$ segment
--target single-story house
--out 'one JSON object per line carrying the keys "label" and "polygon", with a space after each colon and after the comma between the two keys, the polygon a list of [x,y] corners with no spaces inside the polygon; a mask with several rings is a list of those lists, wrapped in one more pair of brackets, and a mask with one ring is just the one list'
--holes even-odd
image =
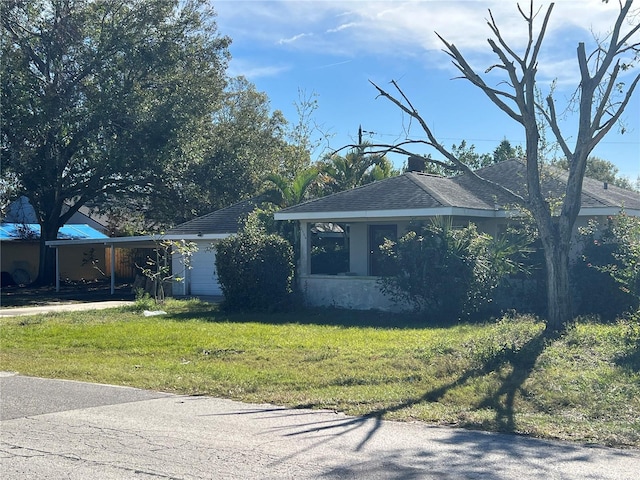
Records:
{"label": "single-story house", "polygon": [[[508,197],[493,187],[481,184],[464,174],[452,177],[442,177],[412,170],[404,174],[324,197],[308,201],[276,212],[275,219],[300,222],[300,256],[298,266],[298,281],[307,303],[316,306],[335,306],[347,308],[392,310],[397,307],[379,291],[377,283],[382,267],[380,247],[385,238],[395,240],[404,234],[410,222],[438,217],[451,217],[455,225],[464,226],[473,221],[481,231],[496,236],[518,215]],[[590,218],[602,219],[619,213],[622,208],[630,215],[640,216],[640,193],[627,190],[585,177],[582,195],[582,206],[576,227],[586,224]],[[479,176],[502,185],[519,194],[526,195],[525,166],[520,160],[509,160],[477,170]],[[564,189],[566,174],[560,171],[544,176],[543,188],[550,197],[560,198]],[[337,272],[335,265],[342,265]],[[328,261],[318,260],[323,257]]]}
{"label": "single-story house", "polygon": [[246,218],[259,204],[260,200],[255,198],[242,201],[227,207],[193,219],[166,231],[166,238],[181,239],[195,243],[198,249],[191,258],[191,268],[185,270],[183,258],[179,255],[172,255],[172,268],[174,273],[180,280],[173,283],[173,296],[198,295],[210,295],[217,296],[222,295],[215,264],[215,250],[213,246],[216,242],[237,233],[241,224]]}
{"label": "single-story house", "polygon": [[[37,222],[36,212],[26,196],[20,196],[9,204],[2,220],[2,230],[0,234],[1,254],[1,267],[4,277],[18,284],[28,284],[36,279],[39,267],[39,249],[40,227]],[[94,280],[103,276],[97,268],[105,269],[105,247],[88,247],[84,246],[62,250],[65,271],[60,274],[71,281]],[[108,228],[105,219],[95,214],[89,208],[82,206],[58,232],[58,240],[70,240],[74,239],[95,240],[107,238]]]}

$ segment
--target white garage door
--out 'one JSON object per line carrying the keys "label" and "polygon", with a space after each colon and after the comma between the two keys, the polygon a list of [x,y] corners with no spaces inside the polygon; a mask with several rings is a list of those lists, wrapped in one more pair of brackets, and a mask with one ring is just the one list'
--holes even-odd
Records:
{"label": "white garage door", "polygon": [[192,268],[189,273],[191,282],[191,295],[221,295],[222,293],[218,279],[215,263],[215,251],[210,248],[210,242],[199,244],[199,250],[193,255],[192,262]]}

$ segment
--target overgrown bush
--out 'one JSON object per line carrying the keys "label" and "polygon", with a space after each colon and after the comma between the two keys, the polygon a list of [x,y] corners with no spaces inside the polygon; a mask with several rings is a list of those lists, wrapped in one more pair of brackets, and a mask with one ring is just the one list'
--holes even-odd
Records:
{"label": "overgrown bush", "polygon": [[581,230],[583,247],[582,255],[573,268],[573,280],[579,294],[578,314],[598,314],[605,320],[612,320],[626,312],[637,312],[640,307],[640,219],[623,213],[607,219],[607,225],[601,230],[595,220]]}
{"label": "overgrown bush", "polygon": [[519,260],[525,246],[523,242],[497,240],[486,234],[479,233],[473,223],[464,228],[452,228],[451,219],[437,219],[428,224],[418,223],[411,225],[407,233],[396,242],[387,240],[381,248],[389,265],[387,271],[395,272],[380,279],[381,291],[397,302],[412,305],[414,309],[436,319],[456,319],[463,315],[470,315],[487,309],[492,300],[491,294],[504,276],[519,271],[523,267]]}
{"label": "overgrown bush", "polygon": [[545,316],[547,307],[546,298],[546,268],[543,248],[540,240],[535,238],[538,232],[517,231],[517,235],[523,234],[525,239],[524,256],[520,259],[521,265],[517,272],[504,276],[492,294],[492,300],[493,312],[515,311],[519,312]]}
{"label": "overgrown bush", "polygon": [[216,245],[216,264],[219,280],[224,296],[224,307],[236,310],[265,310],[270,311],[284,308],[290,304],[292,300],[294,272],[293,249],[288,241],[277,235],[252,231],[241,233],[223,240]]}

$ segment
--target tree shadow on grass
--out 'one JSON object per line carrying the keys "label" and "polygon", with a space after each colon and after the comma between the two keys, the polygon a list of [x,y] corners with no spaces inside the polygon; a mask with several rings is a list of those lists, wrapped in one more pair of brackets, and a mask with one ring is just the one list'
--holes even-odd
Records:
{"label": "tree shadow on grass", "polygon": [[621,367],[632,371],[636,373],[640,373],[640,340],[637,340],[634,345],[630,347],[629,351],[617,357],[615,360],[616,365]]}
{"label": "tree shadow on grass", "polygon": [[[581,464],[590,459],[581,457],[585,453],[572,444],[550,444],[541,440],[519,438],[507,439],[485,433],[459,429],[445,434],[421,434],[417,443],[412,440],[416,430],[402,430],[410,439],[398,436],[398,444],[388,443],[389,433],[383,418],[387,415],[425,403],[442,401],[448,393],[497,371],[501,377],[499,386],[486,394],[474,407],[480,409],[490,409],[496,414],[490,425],[466,425],[513,433],[517,432],[517,396],[524,391],[524,384],[531,375],[538,360],[548,346],[558,335],[540,332],[519,345],[506,346],[485,357],[475,368],[469,369],[447,384],[430,389],[423,394],[388,407],[378,409],[358,417],[343,417],[339,415],[314,415],[307,411],[275,407],[269,407],[236,411],[228,413],[251,415],[256,421],[262,414],[266,419],[275,416],[295,416],[298,420],[277,422],[267,433],[300,440],[298,449],[277,460],[283,462],[294,456],[303,456],[307,451],[324,448],[331,442],[356,454],[348,458],[362,459],[361,463],[345,461],[327,472],[327,478],[352,478],[379,477],[380,471],[393,472],[386,478],[467,478],[471,477],[494,478],[510,478],[496,469],[495,458],[505,458],[518,465],[529,462],[543,479],[556,473],[553,466],[544,461],[552,452],[555,457]],[[296,408],[318,408],[322,409],[323,405],[305,404]],[[511,465],[505,472],[515,472]]]}
{"label": "tree shadow on grass", "polygon": [[170,314],[169,318],[177,320],[192,320],[196,319],[211,322],[248,323],[252,322],[276,325],[296,324],[305,325],[354,327],[393,329],[438,328],[449,328],[470,322],[455,320],[451,321],[427,319],[422,315],[410,313],[396,313],[373,310],[364,311],[335,308],[306,308],[272,313],[227,311],[214,304],[207,311],[185,312]]}
{"label": "tree shadow on grass", "polygon": [[[517,432],[515,401],[518,394],[523,392],[523,385],[530,376],[538,359],[550,341],[558,337],[557,335],[542,331],[520,347],[506,347],[488,358],[477,367],[468,370],[451,382],[428,391],[418,397],[411,398],[392,406],[374,410],[363,416],[346,419],[342,422],[320,425],[311,424],[306,428],[292,434],[292,435],[308,433],[314,431],[348,427],[348,431],[361,427],[369,428],[358,448],[363,447],[379,428],[382,418],[396,412],[424,403],[437,402],[444,398],[448,392],[500,369],[509,372],[502,378],[500,388],[486,394],[485,398],[475,407],[479,409],[488,408],[496,412],[493,424],[484,423],[483,425],[468,423],[466,427],[481,427],[496,431],[511,433]],[[322,405],[305,404],[296,407],[300,408],[318,408]]]}

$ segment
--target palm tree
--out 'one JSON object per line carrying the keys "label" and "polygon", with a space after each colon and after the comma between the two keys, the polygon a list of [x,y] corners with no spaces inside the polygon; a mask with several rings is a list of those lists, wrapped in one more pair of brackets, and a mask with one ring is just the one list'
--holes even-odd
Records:
{"label": "palm tree", "polygon": [[293,180],[278,174],[270,174],[265,179],[265,183],[271,184],[265,193],[267,200],[282,208],[293,206],[307,199],[309,189],[316,181],[320,172],[317,167],[311,166],[297,173]]}
{"label": "palm tree", "polygon": [[[317,181],[320,171],[314,165],[298,172],[292,180],[279,174],[270,174],[265,179],[265,183],[268,187],[264,194],[265,200],[270,202],[281,208],[286,208],[300,203],[307,199],[310,187]],[[296,257],[297,259],[300,251],[299,227],[297,222],[287,221],[278,222],[277,230],[280,235],[288,240],[293,246]]]}
{"label": "palm tree", "polygon": [[327,183],[331,192],[337,192],[346,190],[397,174],[393,169],[391,163],[386,157],[374,154],[365,154],[364,150],[368,144],[365,143],[348,152],[345,157],[335,154],[329,157],[323,168],[323,173],[327,179]]}

